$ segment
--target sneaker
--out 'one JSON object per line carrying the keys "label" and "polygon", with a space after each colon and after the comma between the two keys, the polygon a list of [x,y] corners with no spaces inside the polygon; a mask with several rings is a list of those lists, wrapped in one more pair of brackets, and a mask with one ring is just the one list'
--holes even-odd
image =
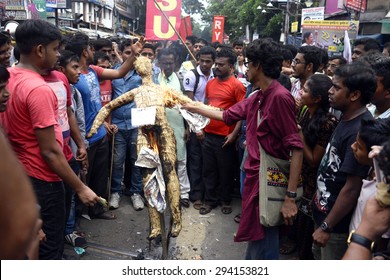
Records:
{"label": "sneaker", "polygon": [[111,209],[115,209],[119,208],[119,203],[121,198],[119,193],[117,191],[116,193],[112,193],[110,199],[109,205]]}
{"label": "sneaker", "polygon": [[65,242],[74,247],[78,247],[85,248],[87,247],[87,242],[85,238],[85,237],[82,236],[76,233],[78,232],[75,231],[67,235],[65,235]]}
{"label": "sneaker", "polygon": [[133,206],[136,211],[142,210],[144,207],[144,203],[140,194],[139,194],[136,193],[131,196],[131,199]]}

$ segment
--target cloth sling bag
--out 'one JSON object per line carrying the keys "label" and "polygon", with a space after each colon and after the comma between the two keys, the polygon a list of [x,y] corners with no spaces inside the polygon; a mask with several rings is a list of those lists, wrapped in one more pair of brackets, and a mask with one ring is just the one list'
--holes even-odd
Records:
{"label": "cloth sling bag", "polygon": [[[291,161],[276,158],[266,153],[266,152],[262,147],[259,140],[260,161],[259,176],[259,210],[260,224],[266,227],[278,226],[284,224],[284,220],[280,211],[284,201],[288,185],[288,181]],[[298,183],[296,203],[302,198],[303,193],[302,180],[300,179]],[[258,111],[258,125],[261,123],[260,108]]]}

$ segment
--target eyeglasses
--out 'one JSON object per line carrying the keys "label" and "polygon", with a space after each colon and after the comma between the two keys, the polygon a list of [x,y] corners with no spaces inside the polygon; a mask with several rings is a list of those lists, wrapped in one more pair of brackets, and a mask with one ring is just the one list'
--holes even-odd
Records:
{"label": "eyeglasses", "polygon": [[292,62],[292,64],[298,65],[299,64],[307,64],[304,62],[302,62],[296,59],[293,59]]}
{"label": "eyeglasses", "polygon": [[243,63],[245,67],[248,67],[249,63],[253,62],[249,60],[247,61],[246,61]]}

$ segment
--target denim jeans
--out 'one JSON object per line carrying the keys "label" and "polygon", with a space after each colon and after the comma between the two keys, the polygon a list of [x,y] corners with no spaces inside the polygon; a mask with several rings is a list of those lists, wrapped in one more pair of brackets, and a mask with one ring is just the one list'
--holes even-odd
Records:
{"label": "denim jeans", "polygon": [[[66,218],[65,235],[72,233],[75,229],[76,220],[75,209],[76,202],[75,199],[75,193],[71,187],[66,184],[64,184],[65,185],[66,203]],[[80,168],[80,162],[78,162],[73,158],[69,163],[70,166],[77,176],[79,174]]]}
{"label": "denim jeans", "polygon": [[65,194],[63,182],[47,182],[31,177],[30,178],[41,209],[40,213],[43,223],[42,228],[46,236],[46,241],[42,242],[39,248],[39,259],[48,260],[61,260],[63,255],[64,243],[65,213]]}
{"label": "denim jeans", "polygon": [[136,193],[141,194],[143,186],[141,171],[140,167],[134,166],[137,159],[137,145],[138,129],[133,129],[131,130],[120,130],[115,134],[114,151],[114,157],[112,175],[111,188],[111,192],[114,193],[116,192],[121,193],[121,184],[123,179],[124,173],[124,165],[126,157],[126,149],[130,150],[131,164],[131,182],[130,193]]}
{"label": "denim jeans", "polygon": [[265,235],[264,239],[253,241],[249,241],[247,247],[245,258],[247,260],[279,260],[279,227],[265,227]]}

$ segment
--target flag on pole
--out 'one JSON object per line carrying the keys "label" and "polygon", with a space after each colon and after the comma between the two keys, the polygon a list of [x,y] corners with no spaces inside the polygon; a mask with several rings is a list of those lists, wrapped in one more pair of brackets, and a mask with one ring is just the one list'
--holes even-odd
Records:
{"label": "flag on pole", "polygon": [[191,17],[189,16],[185,16],[187,17],[181,18],[180,30],[179,31],[180,36],[184,39],[188,36],[192,35],[192,30]]}
{"label": "flag on pole", "polygon": [[214,18],[212,30],[212,42],[218,42],[223,43],[224,31],[224,16],[214,16]]}
{"label": "flag on pole", "polygon": [[343,56],[347,61],[349,64],[352,60],[352,57],[351,46],[349,37],[348,32],[349,31],[345,30],[344,41],[344,47]]}

